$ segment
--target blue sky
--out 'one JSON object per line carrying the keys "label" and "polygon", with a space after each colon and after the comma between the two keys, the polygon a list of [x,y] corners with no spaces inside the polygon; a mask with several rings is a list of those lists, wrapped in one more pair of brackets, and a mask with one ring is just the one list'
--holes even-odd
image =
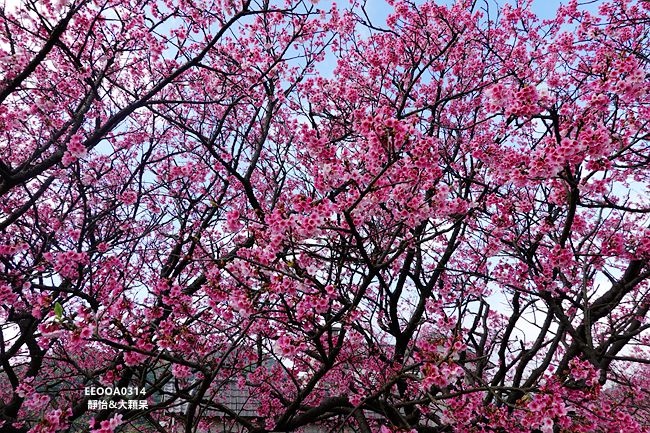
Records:
{"label": "blue sky", "polygon": [[535,0],[532,7],[533,11],[541,18],[549,18],[555,15],[555,13],[562,2],[558,0]]}
{"label": "blue sky", "polygon": [[[568,2],[566,0],[533,0],[532,10],[541,18],[549,18],[555,15],[555,13],[560,4]],[[383,21],[391,9],[385,2],[385,0],[367,0],[367,11],[371,18],[379,23]],[[507,1],[503,0],[486,0],[496,7],[496,4],[502,4],[507,2],[514,3],[514,0]],[[439,3],[451,3],[451,0],[443,0]]]}
{"label": "blue sky", "polygon": [[[365,0],[367,14],[373,24],[379,27],[383,27],[386,19],[392,10],[385,0]],[[558,8],[562,3],[566,4],[569,0],[532,0],[532,10],[542,19],[546,19],[554,17]],[[320,65],[319,69],[320,73],[327,77],[331,77],[336,61],[331,53],[326,56],[325,62]],[[342,6],[349,4],[346,0],[319,0],[317,7],[323,9],[327,9],[333,1]],[[498,6],[507,3],[514,3],[519,0],[480,0],[487,2],[492,10],[496,10]],[[440,4],[452,4],[455,0],[436,0]],[[414,0],[418,4],[424,3],[425,0]],[[589,5],[588,9],[593,9],[594,5]],[[600,3],[600,0],[595,0],[594,4]],[[591,1],[585,0],[589,3]]]}

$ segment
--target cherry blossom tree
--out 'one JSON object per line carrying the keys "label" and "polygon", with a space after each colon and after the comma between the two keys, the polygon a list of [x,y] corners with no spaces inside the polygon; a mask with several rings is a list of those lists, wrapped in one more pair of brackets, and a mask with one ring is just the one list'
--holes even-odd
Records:
{"label": "cherry blossom tree", "polygon": [[[371,2],[280,0],[23,0],[0,9],[0,432],[35,433],[74,432],[340,431],[371,432],[650,432],[650,271],[649,132],[650,112],[650,2],[623,0],[595,3],[586,8],[571,0],[549,21],[537,18],[526,1],[503,3],[463,0],[452,2],[387,0],[392,12],[383,23],[371,20]],[[88,389],[136,389],[145,405],[127,406],[92,407]],[[239,405],[230,400],[235,391],[249,400]]]}

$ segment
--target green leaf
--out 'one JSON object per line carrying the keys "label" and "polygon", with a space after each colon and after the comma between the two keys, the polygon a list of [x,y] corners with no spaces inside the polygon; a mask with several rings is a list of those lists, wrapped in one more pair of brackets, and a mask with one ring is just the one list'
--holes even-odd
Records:
{"label": "green leaf", "polygon": [[55,317],[59,320],[61,320],[63,316],[63,309],[62,305],[58,302],[57,301],[54,305],[54,309]]}

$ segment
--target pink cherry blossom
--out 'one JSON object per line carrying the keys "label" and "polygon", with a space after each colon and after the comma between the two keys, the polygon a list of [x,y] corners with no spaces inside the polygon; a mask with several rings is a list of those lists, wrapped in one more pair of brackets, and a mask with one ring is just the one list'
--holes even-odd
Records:
{"label": "pink cherry blossom", "polygon": [[[19,0],[0,9],[0,413],[0,433],[156,431],[349,431],[395,433],[436,432],[650,432],[649,376],[650,218],[648,157],[650,3],[638,0],[565,2],[550,19],[536,15],[535,2],[413,1],[334,2],[303,0],[236,1],[232,0],[73,2]],[[132,394],[101,400],[89,394],[98,387]]]}

